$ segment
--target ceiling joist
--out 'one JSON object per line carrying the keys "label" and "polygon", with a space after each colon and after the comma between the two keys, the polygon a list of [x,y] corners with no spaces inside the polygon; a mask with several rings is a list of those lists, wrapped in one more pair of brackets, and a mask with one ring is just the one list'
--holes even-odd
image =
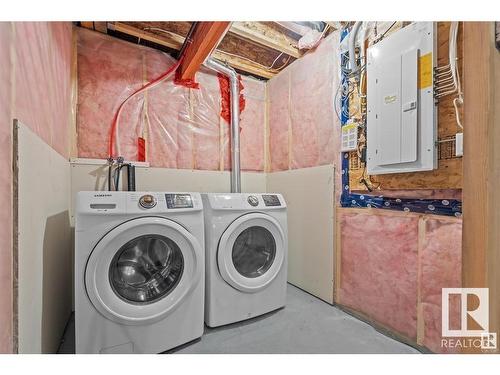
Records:
{"label": "ceiling joist", "polygon": [[[112,23],[108,23],[108,29],[117,31],[167,47],[174,50],[180,50],[185,40],[185,37],[166,30],[162,30],[161,35],[144,30],[119,22]],[[215,58],[226,63],[236,69],[261,77],[268,79],[272,78],[275,74],[263,68],[259,64],[222,52],[224,51],[216,50],[211,55]]]}
{"label": "ceiling joist", "polygon": [[251,41],[265,46],[298,59],[302,54],[296,46],[296,41],[275,29],[271,27],[258,22],[233,22],[229,31],[230,33]]}
{"label": "ceiling joist", "polygon": [[[226,24],[224,32],[216,37],[209,42],[216,45],[206,49],[202,43],[190,48],[193,54],[202,57],[197,57],[195,65],[200,64],[201,58],[209,51],[213,57],[226,63],[239,71],[267,79],[271,78],[285,66],[302,56],[302,52],[297,47],[297,40],[275,24],[271,22],[233,22],[229,27],[229,22],[202,22],[197,25],[220,24]],[[181,50],[186,38],[191,22],[80,22],[80,26],[105,33],[111,30],[118,32],[114,36],[126,39],[123,35],[128,35],[138,39],[138,43],[142,40],[166,47],[170,50],[177,51]],[[209,36],[208,29],[200,32],[204,39]],[[226,32],[228,33],[221,44],[217,49],[217,45]],[[191,44],[202,42],[194,40],[193,35],[190,36]],[[193,68],[189,68],[188,75],[194,71],[194,64]],[[274,65],[280,66],[277,70]],[[187,69],[186,65],[181,69]]]}
{"label": "ceiling joist", "polygon": [[180,82],[194,82],[196,73],[207,58],[217,46],[227,31],[230,25],[230,22],[199,22],[195,24],[193,33],[188,40],[183,43],[187,43],[182,52],[181,60],[182,60],[178,69],[176,79]]}
{"label": "ceiling joist", "polygon": [[185,40],[184,37],[177,34],[165,31],[161,36],[151,32],[139,29],[135,27],[119,22],[112,23],[108,23],[108,29],[113,30],[130,35],[137,37],[137,38],[147,40],[167,47],[176,50],[180,50]]}

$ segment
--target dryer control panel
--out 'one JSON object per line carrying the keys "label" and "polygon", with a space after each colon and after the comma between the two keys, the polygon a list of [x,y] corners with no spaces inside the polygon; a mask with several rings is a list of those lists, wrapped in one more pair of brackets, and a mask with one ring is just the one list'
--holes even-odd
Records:
{"label": "dryer control panel", "polygon": [[165,195],[167,206],[170,209],[189,208],[193,208],[193,202],[191,194],[174,194],[170,193],[172,194],[165,194]]}
{"label": "dryer control panel", "polygon": [[276,193],[272,194],[252,193],[205,193],[203,195],[206,206],[217,210],[284,210],[286,209],[286,203],[284,197],[280,194]]}
{"label": "dryer control panel", "polygon": [[265,206],[281,206],[281,204],[278,196],[276,195],[262,195],[262,196]]}

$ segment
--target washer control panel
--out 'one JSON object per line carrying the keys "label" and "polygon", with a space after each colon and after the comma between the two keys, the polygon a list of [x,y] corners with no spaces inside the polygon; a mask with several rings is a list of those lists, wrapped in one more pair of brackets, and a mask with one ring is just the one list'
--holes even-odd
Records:
{"label": "washer control panel", "polygon": [[153,195],[149,194],[144,194],[146,195],[141,196],[139,200],[139,203],[143,208],[150,209],[156,206],[157,202],[156,198]]}
{"label": "washer control panel", "polygon": [[281,206],[281,204],[278,196],[276,195],[262,195],[262,197],[264,201],[265,206]]}
{"label": "washer control panel", "polygon": [[193,200],[191,195],[189,194],[165,194],[166,204],[167,202],[167,207],[170,209],[189,208],[193,208]]}
{"label": "washer control panel", "polygon": [[251,196],[248,196],[247,201],[250,205],[254,207],[258,206],[259,202],[258,197],[253,195],[249,195]]}

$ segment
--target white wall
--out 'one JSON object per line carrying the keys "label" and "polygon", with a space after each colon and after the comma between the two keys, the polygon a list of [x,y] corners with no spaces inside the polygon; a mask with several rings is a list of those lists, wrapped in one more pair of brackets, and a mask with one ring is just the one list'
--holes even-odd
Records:
{"label": "white wall", "polygon": [[[136,191],[182,191],[205,192],[230,192],[230,172],[189,170],[160,168],[136,167]],[[100,165],[90,164],[85,164],[84,158],[71,163],[71,194],[72,200],[71,207],[73,207],[75,195],[78,191],[93,190],[107,190],[107,181],[108,171],[107,164]],[[242,172],[242,190],[245,192],[266,192],[266,174],[253,172]],[[122,181],[126,180],[126,168],[123,168]]]}
{"label": "white wall", "polygon": [[288,215],[288,249],[289,253],[288,268],[288,278],[289,282],[329,303],[333,303],[335,258],[334,253],[334,232],[335,228],[334,209],[335,196],[334,187],[334,165],[329,165],[270,173],[267,176],[267,191],[283,194],[287,203]]}
{"label": "white wall", "polygon": [[53,353],[57,351],[64,329],[71,312],[72,285],[71,280],[71,252],[72,248],[69,218],[70,186],[70,173],[69,162],[23,124],[16,126],[17,136],[17,170],[13,178],[18,190],[17,208],[18,212],[18,307],[19,353]]}

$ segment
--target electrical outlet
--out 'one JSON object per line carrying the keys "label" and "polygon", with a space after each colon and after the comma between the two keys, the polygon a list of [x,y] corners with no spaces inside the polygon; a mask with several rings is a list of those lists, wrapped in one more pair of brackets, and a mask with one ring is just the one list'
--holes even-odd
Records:
{"label": "electrical outlet", "polygon": [[463,156],[463,133],[457,133],[455,139],[455,156],[459,157]]}

